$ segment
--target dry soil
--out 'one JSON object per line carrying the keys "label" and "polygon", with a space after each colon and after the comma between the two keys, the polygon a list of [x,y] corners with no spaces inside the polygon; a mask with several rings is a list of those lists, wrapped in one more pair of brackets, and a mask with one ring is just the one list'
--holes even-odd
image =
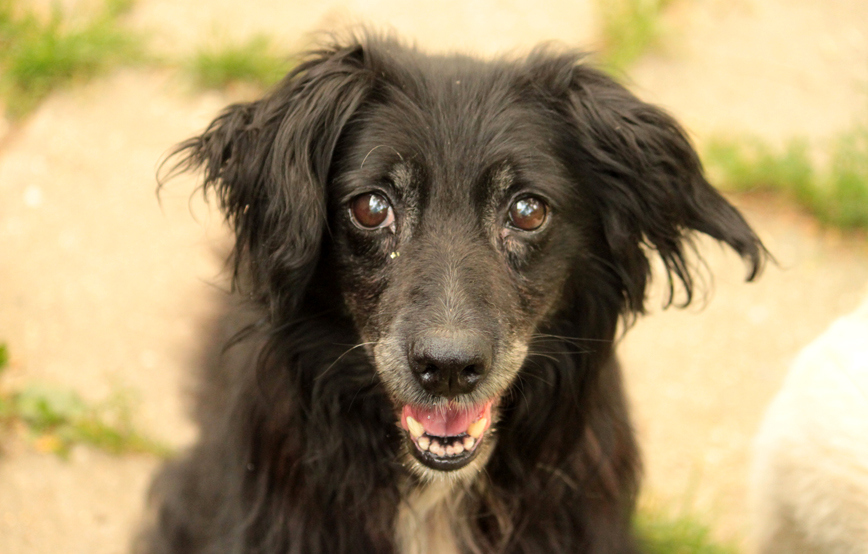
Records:
{"label": "dry soil", "polygon": [[[6,386],[40,381],[74,389],[97,401],[123,387],[138,396],[136,420],[142,429],[178,447],[188,444],[196,435],[185,414],[185,385],[202,333],[225,286],[222,257],[227,235],[216,212],[194,195],[194,179],[175,180],[156,202],[154,172],[167,148],[201,129],[234,95],[196,92],[179,76],[166,70],[122,70],[84,86],[55,93],[20,126],[0,125],[0,336],[13,353]],[[704,310],[652,310],[620,344],[638,431],[646,457],[645,502],[697,512],[713,524],[716,536],[744,543],[748,528],[744,486],[750,439],[763,410],[798,349],[856,303],[868,283],[868,251],[862,238],[823,229],[793,206],[779,200],[757,196],[734,198],[778,260],[755,284],[744,285],[742,263],[710,241],[701,243],[715,281]],[[699,142],[714,133],[756,133],[777,144],[797,134],[821,144],[868,112],[868,4],[860,0],[676,0],[665,17],[667,31],[662,50],[644,57],[629,74],[629,83],[639,95],[672,110]],[[481,53],[522,52],[541,40],[594,47],[597,24],[593,3],[542,0],[322,1],[138,0],[128,24],[154,36],[154,49],[178,57],[207,40],[240,39],[260,31],[273,34],[289,49],[309,43],[311,31],[361,21],[391,27],[426,48]],[[143,507],[148,480],[158,461],[146,456],[112,457],[87,448],[76,448],[68,461],[37,452],[25,439],[7,438],[0,462],[0,552],[7,554],[111,554],[124,552]],[[652,306],[660,306],[660,291],[654,288]]]}

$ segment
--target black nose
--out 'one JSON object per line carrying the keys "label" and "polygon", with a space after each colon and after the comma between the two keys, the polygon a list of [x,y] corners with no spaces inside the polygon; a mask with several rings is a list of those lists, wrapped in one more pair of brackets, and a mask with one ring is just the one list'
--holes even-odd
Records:
{"label": "black nose", "polygon": [[433,394],[450,398],[471,392],[487,372],[491,362],[491,347],[487,342],[471,334],[464,333],[448,336],[427,336],[416,340],[410,348],[409,359],[411,368],[415,376],[425,390]]}

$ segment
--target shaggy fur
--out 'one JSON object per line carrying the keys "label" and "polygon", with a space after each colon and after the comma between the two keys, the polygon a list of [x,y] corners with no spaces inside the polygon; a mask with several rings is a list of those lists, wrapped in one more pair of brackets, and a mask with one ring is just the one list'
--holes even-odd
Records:
{"label": "shaggy fur", "polygon": [[[704,179],[698,158],[673,118],[640,100],[574,54],[541,49],[522,60],[481,61],[461,56],[426,56],[391,39],[362,37],[315,51],[262,100],[229,107],[203,134],[179,146],[179,169],[205,168],[205,189],[215,191],[236,235],[235,280],[244,297],[225,317],[230,346],[207,362],[197,415],[202,437],[189,453],[167,465],[153,487],[154,521],[142,537],[141,550],[153,553],[595,553],[636,552],[630,526],[640,464],[612,346],[620,317],[629,321],[643,310],[651,250],[664,261],[671,291],[680,281],[688,303],[695,288],[686,257],[694,229],[728,244],[747,261],[752,279],[766,256],[762,245],[740,215]],[[486,414],[489,427],[472,452],[444,461],[414,445],[403,419],[410,408],[439,417]],[[361,226],[352,206],[368,193],[388,203],[390,217],[377,229]],[[523,199],[538,202],[545,216],[541,226],[517,224],[512,213]]]}
{"label": "shaggy fur", "polygon": [[754,442],[750,489],[754,515],[752,519],[758,550],[761,554],[868,554],[868,297],[856,311],[835,321],[824,333],[803,349],[793,364],[783,386],[770,405]]}

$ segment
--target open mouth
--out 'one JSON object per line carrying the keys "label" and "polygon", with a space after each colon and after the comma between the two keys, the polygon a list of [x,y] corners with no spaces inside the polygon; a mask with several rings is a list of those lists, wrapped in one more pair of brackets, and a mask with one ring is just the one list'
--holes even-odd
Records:
{"label": "open mouth", "polygon": [[413,446],[410,450],[416,459],[431,468],[446,471],[458,469],[468,464],[475,456],[491,424],[493,399],[484,404],[468,408],[449,405],[445,407],[428,407],[405,405],[402,411],[401,420],[402,428],[406,430]]}

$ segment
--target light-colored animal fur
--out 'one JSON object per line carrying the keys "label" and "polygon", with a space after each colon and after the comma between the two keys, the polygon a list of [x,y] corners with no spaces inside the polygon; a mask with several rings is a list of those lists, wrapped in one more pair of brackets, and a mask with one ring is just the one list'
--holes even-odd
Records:
{"label": "light-colored animal fur", "polygon": [[792,367],[783,387],[770,405],[755,441],[751,485],[757,546],[760,554],[868,554],[868,298],[857,311],[834,322],[830,328],[801,352]]}
{"label": "light-colored animal fur", "polygon": [[433,480],[405,495],[406,501],[400,506],[396,522],[396,539],[397,551],[403,554],[458,554],[466,548],[475,551],[472,536],[467,527],[467,514],[462,505],[466,493],[465,484],[460,481],[445,479]]}

